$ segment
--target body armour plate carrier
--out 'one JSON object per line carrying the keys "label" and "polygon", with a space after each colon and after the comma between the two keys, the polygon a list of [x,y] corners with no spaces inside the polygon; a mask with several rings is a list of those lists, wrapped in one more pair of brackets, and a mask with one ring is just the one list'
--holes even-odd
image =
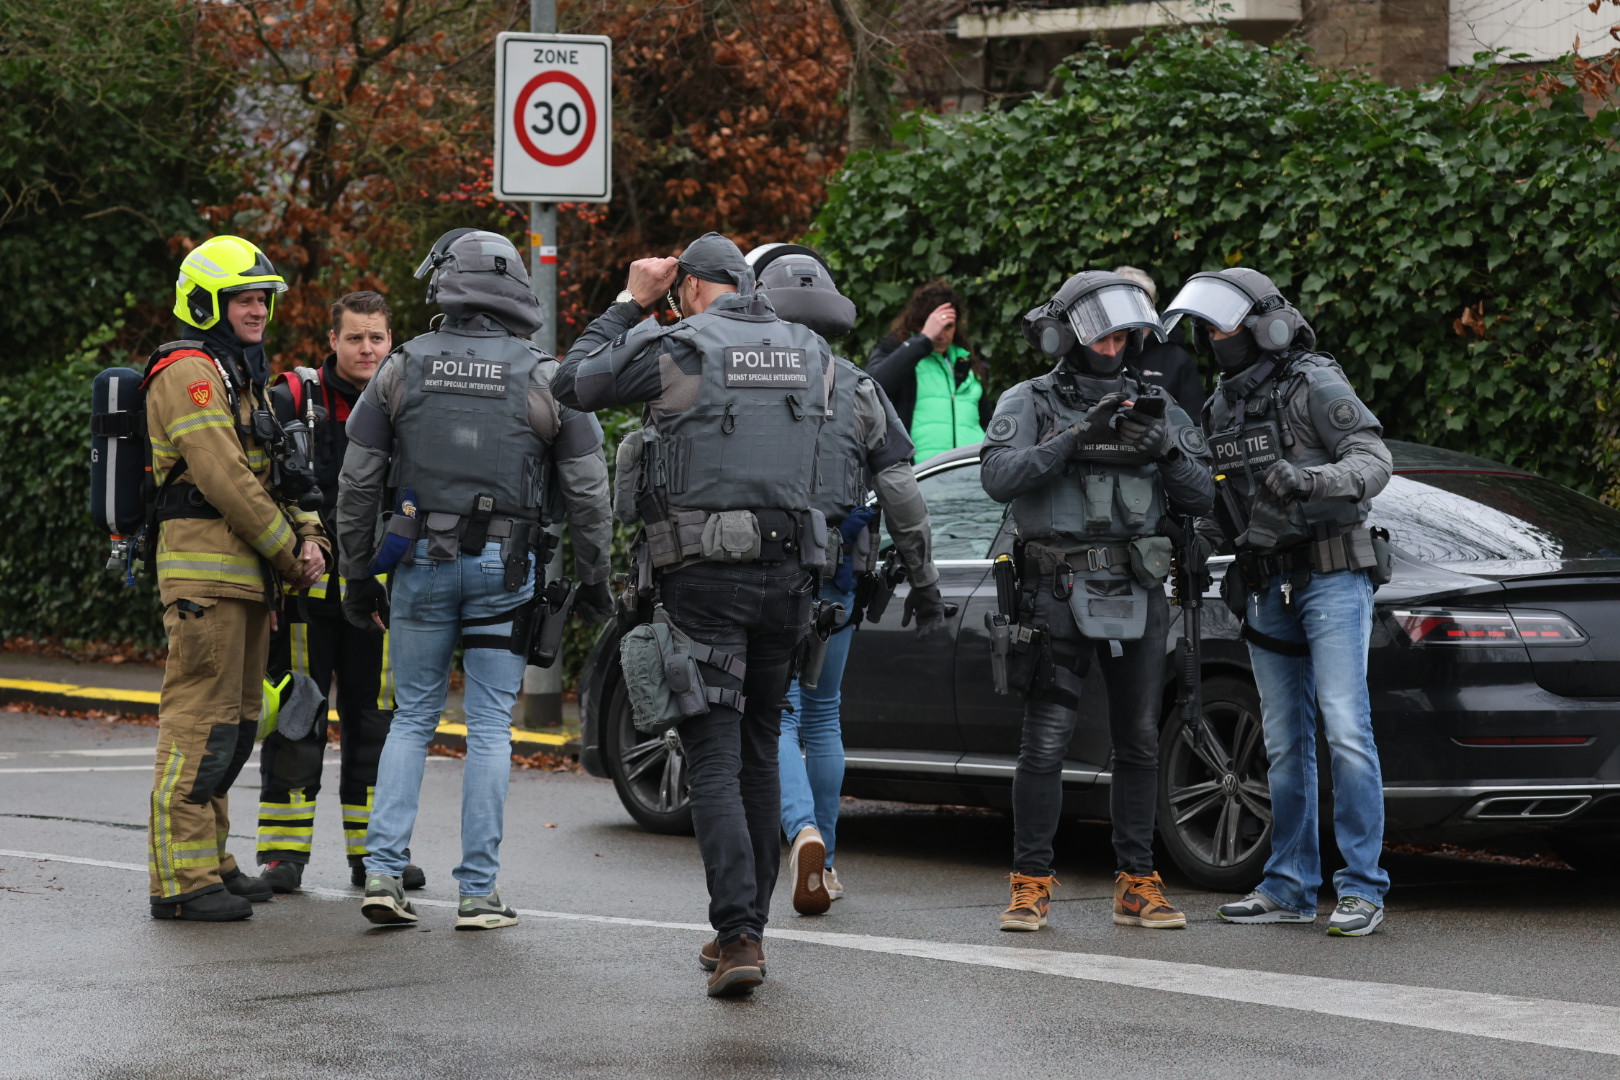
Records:
{"label": "body armour plate carrier", "polygon": [[863,504],[870,484],[867,469],[867,447],[860,437],[855,414],[855,393],[858,380],[867,377],[857,369],[834,362],[836,372],[831,392],[827,419],[821,430],[817,448],[817,480],[811,507],[821,510],[830,525],[837,525],[854,508]]}
{"label": "body armour plate carrier", "polygon": [[535,520],[542,502],[546,445],[529,422],[527,396],[538,355],[527,342],[507,335],[468,335],[443,330],[416,338],[401,347],[395,361],[404,364],[402,398],[394,416],[397,444],[389,486],[412,488],[420,511],[469,515],[479,493],[495,496],[495,515]]}
{"label": "body armour plate carrier", "polygon": [[1291,430],[1285,413],[1292,396],[1309,394],[1310,379],[1296,369],[1286,370],[1252,390],[1245,403],[1242,425],[1237,424],[1234,406],[1219,389],[1208,401],[1209,440],[1218,485],[1231,487],[1246,518],[1238,528],[1251,530],[1249,546],[1267,550],[1286,548],[1301,542],[1339,535],[1367,518],[1371,500],[1290,500],[1286,507],[1263,492],[1263,476],[1272,463],[1285,458],[1302,469],[1331,463],[1336,459],[1323,447],[1307,445]]}
{"label": "body armour plate carrier", "polygon": [[[649,422],[662,446],[649,487],[658,490],[666,506],[692,510],[777,509],[795,511],[811,508],[816,466],[816,447],[825,414],[823,347],[815,333],[797,324],[733,318],[722,312],[707,312],[678,323],[668,335],[686,342],[702,355],[700,372],[672,376],[697,382],[691,407],[678,411],[649,411]],[[643,455],[643,468],[654,462],[653,455]],[[674,360],[664,359],[667,380]]]}
{"label": "body armour plate carrier", "polygon": [[[1066,535],[1089,541],[1124,540],[1139,536],[1160,533],[1166,502],[1158,468],[1147,455],[1119,441],[1087,443],[1054,481],[1016,497],[1010,507],[1020,536],[1027,541]],[[1031,389],[1052,413],[1054,432],[1080,422],[1096,401],[1083,395],[1070,402],[1058,391],[1053,374],[1031,380]],[[1141,388],[1127,378],[1120,386],[1133,399]]]}

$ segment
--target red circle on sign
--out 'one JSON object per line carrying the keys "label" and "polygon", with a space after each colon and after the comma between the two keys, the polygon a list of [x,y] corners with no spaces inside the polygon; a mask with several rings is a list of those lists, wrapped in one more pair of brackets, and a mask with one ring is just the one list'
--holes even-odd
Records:
{"label": "red circle on sign", "polygon": [[[548,71],[535,76],[523,88],[518,96],[514,116],[514,125],[518,142],[529,155],[543,165],[558,167],[570,164],[582,157],[594,138],[597,120],[594,103],[584,84],[577,77],[562,71]],[[550,154],[541,150],[529,136],[524,116],[535,90],[550,83],[561,83],[575,91],[581,100],[584,112],[583,134],[577,146],[561,154]]]}

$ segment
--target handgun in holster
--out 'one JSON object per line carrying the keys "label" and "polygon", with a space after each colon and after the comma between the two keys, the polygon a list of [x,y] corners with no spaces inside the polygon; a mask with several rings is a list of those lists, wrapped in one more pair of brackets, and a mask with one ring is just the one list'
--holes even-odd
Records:
{"label": "handgun in holster", "polygon": [[860,584],[867,587],[863,606],[858,585],[857,610],[862,611],[864,617],[875,623],[879,622],[899,584],[906,580],[906,571],[897,551],[892,545],[886,550],[882,561],[875,570],[863,576]]}
{"label": "handgun in holster", "polygon": [[565,578],[557,578],[536,591],[531,600],[520,608],[515,616],[512,634],[512,652],[525,656],[528,664],[543,668],[551,667],[561,650],[562,638],[576,593],[576,584]]}
{"label": "handgun in holster", "polygon": [[999,695],[1009,694],[1008,660],[1011,651],[1013,630],[1017,619],[1017,581],[1016,564],[1008,554],[1003,553],[994,562],[992,572],[996,587],[997,611],[985,613],[985,626],[990,638],[992,679],[994,692]]}
{"label": "handgun in holster", "polygon": [[842,627],[846,613],[842,604],[820,599],[812,602],[812,620],[811,633],[807,636],[800,666],[799,680],[803,687],[813,689],[817,687],[827,651],[830,635]]}

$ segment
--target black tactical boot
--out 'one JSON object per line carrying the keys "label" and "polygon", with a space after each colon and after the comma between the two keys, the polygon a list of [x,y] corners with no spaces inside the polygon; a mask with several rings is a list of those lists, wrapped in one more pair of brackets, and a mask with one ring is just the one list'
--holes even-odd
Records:
{"label": "black tactical boot", "polygon": [[216,922],[245,920],[252,916],[252,904],[247,900],[224,889],[220,889],[181,903],[154,898],[150,903],[151,917],[159,919]]}
{"label": "black tactical boot", "polygon": [[220,879],[229,893],[255,903],[272,901],[274,891],[272,885],[262,877],[250,877],[237,868]]}
{"label": "black tactical boot", "polygon": [[263,864],[259,877],[267,883],[276,894],[288,894],[300,891],[303,864],[285,860],[276,860]]}

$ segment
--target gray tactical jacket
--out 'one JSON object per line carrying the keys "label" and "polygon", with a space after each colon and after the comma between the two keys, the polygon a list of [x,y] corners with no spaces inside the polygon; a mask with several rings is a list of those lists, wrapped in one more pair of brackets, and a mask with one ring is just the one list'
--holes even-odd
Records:
{"label": "gray tactical jacket", "polygon": [[[551,386],[559,364],[523,339],[512,338],[496,325],[485,326],[477,317],[462,324],[423,335],[410,344],[426,341],[434,352],[444,339],[474,348],[478,339],[501,335],[503,348],[515,341],[533,352],[537,361],[528,374],[524,406],[528,424],[550,462],[548,490],[538,494],[548,502],[560,495],[574,547],[576,580],[587,585],[608,580],[610,572],[611,514],[601,430],[593,417],[559,405]],[[363,578],[375,552],[377,523],[381,514],[391,466],[398,454],[396,440],[403,409],[416,391],[407,386],[399,349],[383,363],[364,391],[347,424],[349,444],[340,473],[337,524],[344,576]]]}
{"label": "gray tactical jacket", "polygon": [[[1026,499],[1059,506],[1053,518],[1063,521],[1062,505],[1083,501],[1088,473],[1095,471],[1145,474],[1159,490],[1149,503],[1179,515],[1207,515],[1213,503],[1213,484],[1202,440],[1184,412],[1171,401],[1164,415],[1177,437],[1168,457],[1156,462],[1136,462],[1133,455],[1120,454],[1121,461],[1110,470],[1105,452],[1084,445],[1074,425],[1092,404],[1111,393],[1122,392],[1135,399],[1144,389],[1125,373],[1110,379],[1075,376],[1080,399],[1069,406],[1057,396],[1058,371],[1010,387],[999,399],[981,451],[981,481],[986,492],[997,502],[1017,504]],[[1145,521],[1134,530],[1122,531],[1116,498],[1110,497],[1110,522],[1094,532],[1063,528],[1058,534],[1088,539],[1121,539],[1160,531],[1160,521]],[[1055,535],[1049,528],[1028,536],[1022,520],[1019,531],[1026,541]]]}

